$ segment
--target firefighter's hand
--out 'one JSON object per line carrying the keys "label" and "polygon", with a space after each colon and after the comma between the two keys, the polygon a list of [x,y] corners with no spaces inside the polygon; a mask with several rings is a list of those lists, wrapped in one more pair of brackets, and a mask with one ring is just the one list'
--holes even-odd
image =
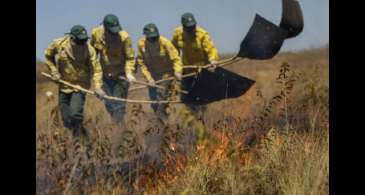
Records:
{"label": "firefighter's hand", "polygon": [[51,73],[52,79],[56,81],[60,79],[61,77],[60,73],[57,71]]}
{"label": "firefighter's hand", "polygon": [[154,79],[150,79],[149,81],[148,79],[148,83],[151,85],[156,85],[155,82],[155,80]]}
{"label": "firefighter's hand", "polygon": [[182,79],[182,74],[180,73],[175,73],[175,76],[178,81],[181,81]]}
{"label": "firefighter's hand", "polygon": [[97,88],[96,90],[95,88],[95,94],[97,98],[102,99],[106,96],[106,94],[101,88]]}
{"label": "firefighter's hand", "polygon": [[136,78],[130,73],[129,72],[126,76],[129,82],[135,82],[136,80]]}
{"label": "firefighter's hand", "polygon": [[213,60],[210,62],[211,66],[210,70],[212,70],[214,72],[217,67],[218,62],[214,60]]}

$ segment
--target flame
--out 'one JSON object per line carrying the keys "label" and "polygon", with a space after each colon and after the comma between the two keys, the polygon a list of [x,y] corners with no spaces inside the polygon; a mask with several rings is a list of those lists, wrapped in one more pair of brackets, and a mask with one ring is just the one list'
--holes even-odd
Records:
{"label": "flame", "polygon": [[[243,155],[240,149],[241,149],[244,144],[243,142],[243,136],[239,137],[235,137],[235,142],[229,137],[227,132],[223,132],[216,130],[211,130],[211,138],[218,141],[216,143],[212,143],[212,139],[205,140],[196,146],[196,155],[197,160],[203,163],[208,166],[216,166],[220,162],[229,160],[229,155],[232,150],[233,149],[237,156],[236,161],[240,164],[247,164],[252,163],[253,155],[247,154]],[[184,171],[187,169],[188,163],[188,156],[182,153],[177,152],[176,147],[176,143],[174,142],[168,144],[169,147],[174,153],[170,155],[166,155],[163,161],[163,169],[158,171],[154,168],[154,164],[150,164],[150,166],[145,169],[144,174],[137,182],[137,186],[148,190],[147,194],[158,194],[159,188],[162,186],[167,186],[175,184]],[[242,141],[237,142],[237,140],[242,140]]]}

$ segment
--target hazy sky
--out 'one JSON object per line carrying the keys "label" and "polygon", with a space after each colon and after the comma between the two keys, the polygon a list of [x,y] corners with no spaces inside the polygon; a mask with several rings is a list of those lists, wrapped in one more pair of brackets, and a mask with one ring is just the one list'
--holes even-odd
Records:
{"label": "hazy sky", "polygon": [[[133,45],[136,49],[136,42],[142,35],[143,26],[147,23],[154,22],[158,27],[161,35],[171,38],[173,29],[180,24],[180,17],[185,12],[192,12],[195,16],[199,25],[205,28],[210,34],[220,53],[237,52],[241,41],[243,39],[252,23],[255,15],[257,13],[276,24],[280,24],[281,14],[281,0],[171,0],[60,0],[37,0],[36,11],[36,56],[41,59],[44,59],[43,54],[44,49],[50,44],[52,40],[63,35],[70,30],[73,25],[78,24],[84,25],[87,29],[90,36],[91,29],[101,23],[104,16],[109,13],[117,15],[123,28],[130,34],[133,40]],[[303,33],[296,38],[285,41],[282,50],[294,50],[325,45],[329,39],[329,0],[299,0],[303,11],[305,25]]]}

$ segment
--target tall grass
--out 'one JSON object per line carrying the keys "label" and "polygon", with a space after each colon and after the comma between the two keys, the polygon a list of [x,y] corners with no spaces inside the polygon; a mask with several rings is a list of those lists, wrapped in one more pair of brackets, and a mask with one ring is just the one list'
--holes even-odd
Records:
{"label": "tall grass", "polygon": [[[57,85],[37,78],[37,135],[37,194],[206,194],[328,194],[328,109],[328,53],[326,49],[294,53],[283,53],[269,61],[246,61],[229,68],[256,80],[255,86],[243,97],[233,100],[226,100],[209,105],[205,118],[205,126],[191,118],[184,107],[171,106],[170,111],[173,119],[167,124],[161,123],[154,115],[149,106],[132,104],[127,106],[128,113],[124,125],[113,124],[102,103],[89,95],[85,107],[85,125],[90,132],[90,148],[80,144],[78,149],[72,141],[70,131],[62,127],[57,105]],[[203,141],[198,143],[195,137],[207,129],[209,136]],[[146,97],[146,91],[128,95],[132,98]],[[53,95],[45,96],[46,91],[52,91]],[[77,155],[81,157],[78,163]]]}
{"label": "tall grass", "polygon": [[[229,120],[228,125],[222,125],[216,129],[223,141],[217,145],[211,146],[200,151],[189,162],[184,173],[180,175],[175,184],[164,189],[163,194],[174,194],[178,193],[187,194],[299,194],[328,194],[329,158],[328,153],[328,85],[324,82],[320,82],[320,74],[316,68],[308,71],[306,76],[303,72],[291,72],[289,64],[283,62],[278,78],[279,94],[264,102],[261,110],[257,111],[256,121],[249,125],[240,123],[247,123],[247,121]],[[244,141],[253,130],[257,140],[255,144],[247,147]],[[301,94],[291,94],[290,91],[300,88]],[[225,128],[226,133],[222,134],[221,128]],[[256,129],[244,129],[245,126]],[[243,127],[242,131],[238,127]]]}

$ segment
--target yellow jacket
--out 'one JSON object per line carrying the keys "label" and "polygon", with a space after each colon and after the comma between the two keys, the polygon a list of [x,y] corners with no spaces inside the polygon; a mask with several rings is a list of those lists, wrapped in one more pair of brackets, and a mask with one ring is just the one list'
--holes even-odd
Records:
{"label": "yellow jacket", "polygon": [[173,35],[172,43],[182,55],[183,64],[188,65],[204,65],[209,63],[214,60],[217,61],[219,57],[218,52],[214,45],[214,44],[209,35],[207,31],[197,25],[196,30],[196,35],[194,39],[188,37],[184,32],[182,26],[175,28]]}
{"label": "yellow jacket", "polygon": [[124,73],[132,73],[135,69],[135,58],[134,51],[132,47],[132,41],[130,37],[126,31],[121,31],[118,38],[114,40],[110,38],[104,36],[104,26],[100,26],[93,29],[90,44],[94,47],[96,51],[100,56],[100,63],[102,67],[104,75],[118,76]]}
{"label": "yellow jacket", "polygon": [[153,44],[147,41],[145,37],[141,38],[138,43],[138,51],[137,62],[141,67],[142,73],[149,81],[152,77],[155,80],[159,80],[163,78],[164,75],[172,75],[178,73],[182,74],[182,63],[177,50],[167,38],[160,36],[159,41]]}
{"label": "yellow jacket", "polygon": [[[65,36],[54,40],[45,51],[46,64],[52,73],[58,71],[61,75],[61,79],[62,79],[76,85],[79,85],[84,88],[88,89],[91,85],[90,81],[92,76],[93,81],[95,88],[100,88],[102,85],[102,70],[100,65],[96,57],[96,53],[92,46],[88,44],[85,46],[71,46],[71,41],[69,36]],[[60,90],[66,93],[70,93],[76,91],[75,89],[62,85]]]}

